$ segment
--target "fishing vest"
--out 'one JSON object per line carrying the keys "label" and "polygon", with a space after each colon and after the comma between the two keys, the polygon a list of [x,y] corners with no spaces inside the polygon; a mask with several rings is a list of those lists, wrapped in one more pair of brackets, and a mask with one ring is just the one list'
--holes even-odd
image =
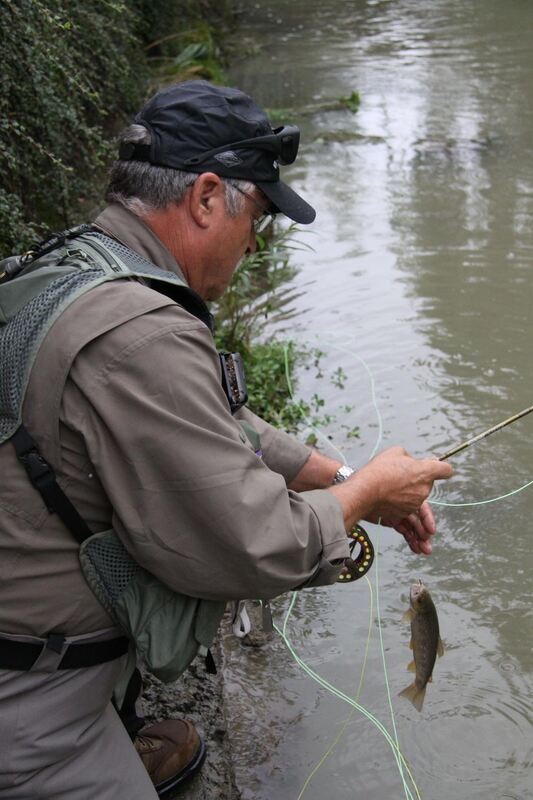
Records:
{"label": "fishing vest", "polygon": [[[170,298],[212,328],[212,318],[201,298],[173,273],[160,269],[132,250],[89,225],[85,225],[51,238],[28,257],[13,257],[0,263],[0,446],[15,446],[18,457],[35,489],[39,491],[49,510],[57,513],[80,544],[79,558],[84,576],[97,599],[127,636],[148,669],[163,681],[176,680],[198,653],[210,658],[209,649],[225,608],[225,603],[194,598],[172,591],[132,559],[112,529],[93,534],[59,486],[44,453],[38,451],[31,434],[22,424],[22,408],[33,364],[51,326],[76,299],[101,284],[115,280],[145,280],[154,289]],[[85,341],[71,349],[69,368]]]}

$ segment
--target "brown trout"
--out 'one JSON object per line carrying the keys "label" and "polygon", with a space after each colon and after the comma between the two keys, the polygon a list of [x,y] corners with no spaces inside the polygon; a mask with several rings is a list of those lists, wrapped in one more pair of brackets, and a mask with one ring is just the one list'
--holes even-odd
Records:
{"label": "brown trout", "polygon": [[410,607],[402,617],[402,621],[409,621],[411,625],[411,639],[410,646],[413,651],[414,659],[408,666],[408,670],[415,673],[414,682],[403,690],[400,694],[410,700],[418,711],[421,711],[423,705],[427,683],[432,680],[432,674],[437,654],[442,657],[443,647],[439,632],[439,625],[436,609],[429,592],[420,579],[419,582],[412,585],[410,589]]}

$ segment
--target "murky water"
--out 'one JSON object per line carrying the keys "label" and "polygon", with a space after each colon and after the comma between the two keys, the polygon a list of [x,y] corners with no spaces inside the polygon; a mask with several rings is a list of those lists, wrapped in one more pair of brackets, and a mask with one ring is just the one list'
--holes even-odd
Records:
{"label": "murky water", "polygon": [[[438,453],[533,403],[532,321],[533,291],[533,4],[527,0],[294,0],[247,3],[242,33],[261,42],[261,51],[235,66],[231,79],[269,108],[296,109],[286,117],[302,127],[301,156],[284,175],[317,206],[317,220],[302,238],[314,251],[295,254],[305,295],[298,301],[300,340],[323,350],[321,378],[315,369],[301,372],[298,393],[309,400],[316,392],[333,420],[321,430],[352,464],[362,464],[379,447],[401,443],[414,454]],[[389,683],[400,746],[423,800],[527,799],[533,796],[532,712],[533,634],[531,571],[533,563],[533,487],[495,503],[465,507],[433,506],[439,521],[439,536],[429,560],[409,554],[395,533],[368,526],[379,551],[379,587],[373,586],[372,630],[360,700],[392,732],[377,622],[377,600]],[[406,797],[394,756],[382,733],[358,711],[350,716],[350,707],[314,683],[293,660],[278,637],[270,646],[254,652],[229,643],[229,689],[239,721],[232,733],[241,757],[237,777],[246,800],[297,799],[308,776],[341,731],[341,736],[302,794],[309,800],[360,798],[375,800]],[[301,593],[287,627],[298,654],[317,672],[348,695],[355,696],[363,664],[370,605],[369,585],[361,583]],[[454,458],[456,477],[439,487],[434,500],[451,503],[471,503],[503,495],[533,480],[533,415]],[[421,715],[397,694],[409,681],[408,628],[400,623],[410,582],[420,576],[429,586],[438,609],[446,652],[437,665]],[[360,110],[301,112],[355,91],[361,94]],[[281,623],[287,600],[278,601],[276,618]]]}

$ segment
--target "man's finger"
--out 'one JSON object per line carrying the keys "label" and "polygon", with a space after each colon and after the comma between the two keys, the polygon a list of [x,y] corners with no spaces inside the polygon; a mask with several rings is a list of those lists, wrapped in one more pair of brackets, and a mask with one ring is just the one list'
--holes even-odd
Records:
{"label": "man's finger", "polygon": [[403,535],[408,545],[413,552],[417,554],[421,553],[421,542],[413,531],[409,531]]}
{"label": "man's finger", "polygon": [[433,535],[436,531],[436,525],[433,513],[429,503],[425,501],[420,508],[418,514],[421,522],[425,529],[429,535]]}
{"label": "man's finger", "polygon": [[432,466],[432,480],[438,480],[447,479],[451,477],[453,473],[453,469],[449,463],[445,461],[440,461],[436,459],[429,459]]}

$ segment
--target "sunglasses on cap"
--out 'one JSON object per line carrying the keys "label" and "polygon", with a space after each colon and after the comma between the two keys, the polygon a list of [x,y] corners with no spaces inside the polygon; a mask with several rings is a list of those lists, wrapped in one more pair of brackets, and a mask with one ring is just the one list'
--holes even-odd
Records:
{"label": "sunglasses on cap", "polygon": [[274,154],[280,165],[287,165],[293,163],[296,158],[299,146],[300,132],[297,126],[281,126],[273,130],[272,134],[242,140],[224,145],[205,152],[198,156],[193,156],[184,162],[184,167],[199,164],[217,154],[231,150],[242,149],[255,149],[268,151]]}

